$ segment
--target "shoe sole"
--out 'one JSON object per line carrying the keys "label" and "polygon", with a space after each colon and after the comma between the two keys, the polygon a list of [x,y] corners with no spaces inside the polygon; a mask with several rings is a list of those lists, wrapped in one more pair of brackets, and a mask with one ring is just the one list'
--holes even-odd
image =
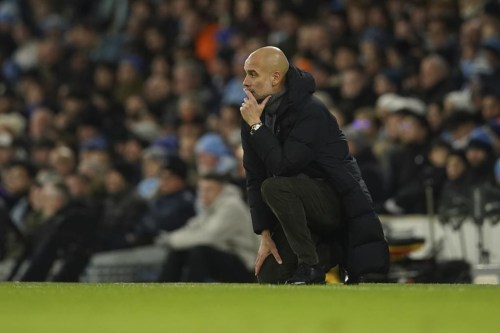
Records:
{"label": "shoe sole", "polygon": [[326,283],[326,281],[320,281],[316,282],[313,282],[309,283],[303,282],[296,282],[288,283],[290,282],[285,282],[286,285],[325,285]]}

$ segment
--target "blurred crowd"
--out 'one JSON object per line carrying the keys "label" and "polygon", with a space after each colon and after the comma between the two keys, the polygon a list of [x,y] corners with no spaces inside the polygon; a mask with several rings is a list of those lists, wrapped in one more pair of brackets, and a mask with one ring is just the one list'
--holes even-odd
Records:
{"label": "blurred crowd", "polygon": [[[245,186],[241,144],[239,106],[243,98],[244,62],[249,53],[265,44],[280,47],[293,64],[313,74],[316,82],[316,93],[337,119],[360,166],[379,214],[426,214],[426,190],[431,188],[436,208],[457,193],[465,195],[476,186],[500,184],[500,3],[495,0],[386,0],[282,0],[2,0],[0,8],[0,259],[30,260],[31,264],[21,279],[28,280],[77,280],[92,253],[156,243],[176,248],[180,252],[201,245],[232,253],[250,270],[256,248],[247,211],[240,209],[213,219],[225,205],[219,204],[231,196],[245,201]],[[201,219],[216,220],[214,227],[204,231],[209,237],[188,241],[185,232],[196,229]],[[222,237],[230,224],[217,222],[226,219],[247,224],[236,230],[233,237]],[[65,264],[54,273],[52,262],[63,259]]]}

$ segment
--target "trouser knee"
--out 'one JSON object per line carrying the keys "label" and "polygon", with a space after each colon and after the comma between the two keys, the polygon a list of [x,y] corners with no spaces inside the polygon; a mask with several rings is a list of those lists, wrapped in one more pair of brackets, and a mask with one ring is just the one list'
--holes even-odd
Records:
{"label": "trouser knee", "polygon": [[266,179],[261,186],[261,192],[263,200],[268,204],[273,201],[273,199],[284,193],[289,192],[291,189],[286,177],[272,177]]}

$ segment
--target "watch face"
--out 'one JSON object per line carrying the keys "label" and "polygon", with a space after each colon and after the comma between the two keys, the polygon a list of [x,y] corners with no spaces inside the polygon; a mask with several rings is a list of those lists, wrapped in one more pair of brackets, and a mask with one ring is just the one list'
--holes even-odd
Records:
{"label": "watch face", "polygon": [[260,123],[258,123],[251,126],[250,134],[254,135],[253,134],[264,124]]}

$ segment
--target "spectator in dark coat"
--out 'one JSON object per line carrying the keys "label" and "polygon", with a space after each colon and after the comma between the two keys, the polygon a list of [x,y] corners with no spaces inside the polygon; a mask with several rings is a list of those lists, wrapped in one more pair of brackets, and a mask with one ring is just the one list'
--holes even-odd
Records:
{"label": "spectator in dark coat", "polygon": [[471,183],[474,186],[479,186],[485,184],[491,184],[495,183],[494,176],[494,171],[495,157],[491,139],[488,134],[482,131],[482,129],[478,129],[471,133],[471,137],[465,151],[466,157],[470,167],[468,172]]}
{"label": "spectator in dark coat", "polygon": [[354,157],[355,157],[360,169],[361,173],[374,202],[375,205],[380,204],[385,197],[385,191],[383,177],[381,169],[369,143],[367,136],[361,129],[351,126],[344,129],[344,132],[348,141],[349,146],[349,150]]}
{"label": "spectator in dark coat", "polygon": [[130,181],[134,172],[133,168],[127,164],[115,164],[107,173],[105,181],[106,194],[103,205],[101,221],[98,236],[99,238],[97,250],[104,251],[130,247],[135,245],[139,241],[136,233],[141,220],[146,212],[147,208],[147,204],[136,192]]}
{"label": "spectator in dark coat", "polygon": [[352,121],[356,110],[364,106],[371,106],[375,104],[376,96],[371,87],[371,82],[366,77],[362,69],[354,67],[343,71],[341,77],[341,83],[337,105],[339,109],[348,122]]}
{"label": "spectator in dark coat", "polygon": [[2,174],[2,184],[0,184],[0,201],[4,201],[5,209],[7,210],[12,222],[16,224],[18,228],[23,229],[24,218],[30,210],[29,195],[30,187],[34,182],[36,174],[36,169],[30,162],[19,160],[15,160],[8,163]]}
{"label": "spectator in dark coat", "polygon": [[449,66],[447,62],[440,56],[436,54],[432,54],[425,57],[422,61],[420,66],[419,79],[420,86],[419,97],[428,103],[442,101],[448,92],[456,90],[460,87],[460,81],[451,77]]}
{"label": "spectator in dark coat", "polygon": [[469,164],[468,163],[463,150],[455,150],[451,151],[446,161],[446,180],[439,199],[438,210],[440,218],[443,222],[447,222],[451,216],[465,215],[469,214],[471,191],[471,184],[468,175]]}
{"label": "spectator in dark coat", "polygon": [[[7,243],[8,236],[11,232],[12,229],[17,230],[17,228],[12,223],[8,214],[8,212],[3,202],[4,201],[0,201],[0,263],[5,257],[8,252]],[[18,235],[21,233],[17,233]]]}
{"label": "spectator in dark coat", "polygon": [[425,213],[425,203],[422,185],[428,171],[431,165],[428,159],[429,145],[429,129],[428,124],[424,115],[416,110],[404,108],[396,111],[403,115],[400,125],[400,131],[401,145],[392,151],[389,157],[388,190],[388,199],[384,202],[384,206],[381,212],[393,214],[400,214],[421,213]]}
{"label": "spectator in dark coat", "polygon": [[24,255],[29,264],[25,272],[20,272],[19,281],[53,281],[76,282],[86,266],[92,252],[93,238],[97,221],[96,217],[91,215],[84,205],[69,201],[69,192],[64,184],[48,182],[41,188],[40,213],[44,221],[42,229],[37,233],[32,246]]}
{"label": "spectator in dark coat", "polygon": [[160,179],[156,195],[150,203],[149,209],[143,220],[141,227],[143,232],[151,236],[155,236],[161,231],[172,231],[184,226],[188,219],[195,215],[195,197],[193,191],[187,186],[187,175],[188,171],[186,163],[180,158],[176,156],[167,156],[163,162],[159,176]]}

